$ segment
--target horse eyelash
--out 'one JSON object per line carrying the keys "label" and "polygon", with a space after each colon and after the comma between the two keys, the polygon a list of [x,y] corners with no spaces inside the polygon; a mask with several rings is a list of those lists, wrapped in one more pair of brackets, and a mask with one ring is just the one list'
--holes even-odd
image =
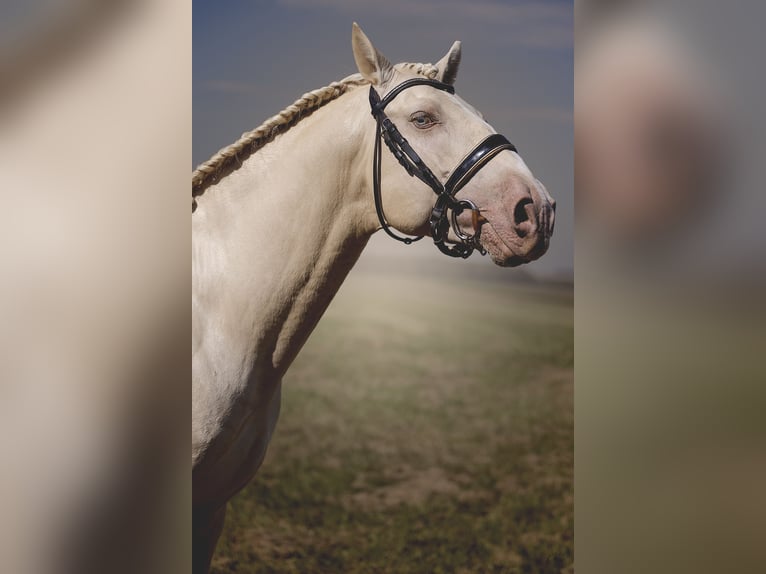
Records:
{"label": "horse eyelash", "polygon": [[417,116],[421,114],[426,116],[430,119],[430,123],[426,126],[422,127],[425,128],[423,129],[432,127],[440,123],[439,118],[434,114],[420,110],[415,112],[410,115],[409,121],[417,126],[415,121]]}

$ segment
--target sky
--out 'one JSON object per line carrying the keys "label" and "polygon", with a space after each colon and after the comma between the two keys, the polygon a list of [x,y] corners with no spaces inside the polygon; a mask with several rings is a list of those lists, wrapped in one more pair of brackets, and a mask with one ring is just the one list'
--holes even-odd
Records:
{"label": "sky", "polygon": [[[437,62],[457,39],[462,42],[462,61],[456,84],[458,94],[484,113],[486,120],[515,144],[529,167],[557,201],[556,227],[549,252],[539,261],[505,273],[528,273],[540,277],[573,275],[573,10],[572,1],[432,0],[319,0],[193,1],[193,168],[307,92],[357,72],[351,48],[351,23],[356,20],[378,49],[392,62]],[[445,264],[454,264],[425,240],[408,248],[378,233],[362,257],[386,256],[443,258]],[[469,265],[492,266],[488,258],[471,257]]]}

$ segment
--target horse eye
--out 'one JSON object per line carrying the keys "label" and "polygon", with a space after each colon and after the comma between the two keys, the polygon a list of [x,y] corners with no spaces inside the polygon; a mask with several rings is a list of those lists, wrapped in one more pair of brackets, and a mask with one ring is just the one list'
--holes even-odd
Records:
{"label": "horse eye", "polygon": [[436,123],[435,118],[426,112],[419,111],[414,113],[410,116],[410,120],[415,126],[420,129],[426,129],[432,126]]}

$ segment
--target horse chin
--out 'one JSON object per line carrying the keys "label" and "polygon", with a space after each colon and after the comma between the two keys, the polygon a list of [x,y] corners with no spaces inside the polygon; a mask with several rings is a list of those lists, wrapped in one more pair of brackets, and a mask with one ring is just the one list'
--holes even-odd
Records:
{"label": "horse chin", "polygon": [[498,265],[502,267],[510,267],[508,268],[516,267],[529,262],[529,261],[519,256],[513,255],[509,257],[502,259],[491,255],[493,262]]}
{"label": "horse chin", "polygon": [[547,251],[548,246],[548,242],[543,236],[538,236],[536,241],[530,244],[528,240],[524,241],[521,245],[515,246],[512,242],[504,240],[490,225],[485,225],[479,238],[482,246],[496,265],[503,267],[517,267],[523,264],[531,262],[539,258]]}
{"label": "horse chin", "polygon": [[504,267],[516,267],[529,262],[529,260],[521,256],[516,254],[504,244],[501,247],[489,241],[481,240],[482,245],[494,263],[499,266]]}

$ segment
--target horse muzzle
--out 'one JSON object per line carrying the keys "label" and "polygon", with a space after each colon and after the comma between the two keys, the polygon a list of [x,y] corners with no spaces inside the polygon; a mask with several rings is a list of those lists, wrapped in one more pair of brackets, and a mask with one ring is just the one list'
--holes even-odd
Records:
{"label": "horse muzzle", "polygon": [[[467,193],[465,197],[477,205],[477,210],[466,210],[457,217],[457,223],[464,233],[469,233],[476,237],[476,241],[490,256],[496,264],[506,267],[513,267],[536,260],[546,252],[549,246],[555,223],[555,201],[551,199],[541,185],[528,186],[521,178],[514,178],[507,182],[502,193],[488,194],[483,198],[480,192],[471,198]],[[451,234],[450,239],[458,239]]]}

